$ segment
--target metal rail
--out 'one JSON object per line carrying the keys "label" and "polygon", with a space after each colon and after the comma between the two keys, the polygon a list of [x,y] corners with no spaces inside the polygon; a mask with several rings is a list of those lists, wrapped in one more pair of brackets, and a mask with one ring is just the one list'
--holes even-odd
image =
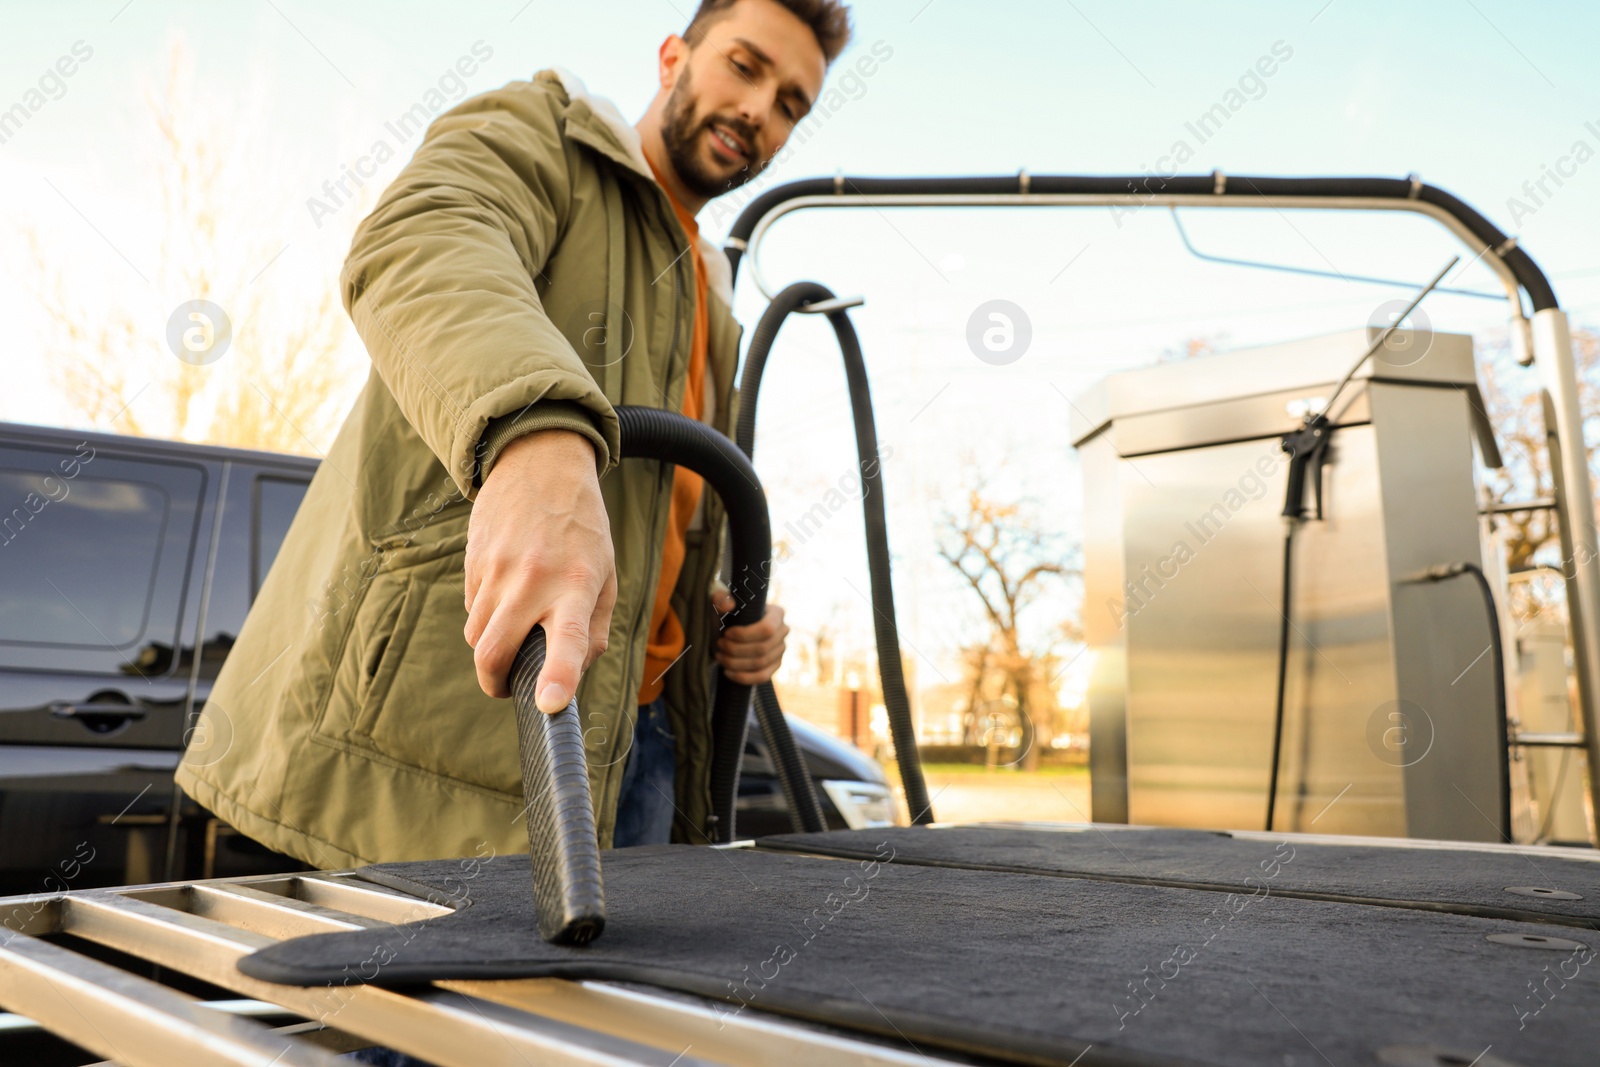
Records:
{"label": "metal rail", "polygon": [[[233,966],[238,957],[281,938],[393,925],[447,913],[449,908],[337,872],[208,880],[0,899],[0,1007],[25,1015],[52,1033],[122,1067],[181,1067],[220,1064],[260,1067],[335,1067],[338,1053],[379,1044],[449,1067],[618,1066],[622,1065],[764,1067],[933,1067],[970,1062],[753,1010],[734,1011],[705,998],[626,983],[548,979],[444,981],[404,992],[363,985],[308,988],[275,985],[247,978]],[[138,960],[230,990],[247,1001],[205,1002],[46,938],[61,934],[126,953]],[[1530,855],[1526,847],[1488,843],[1232,831],[1234,837],[1319,844]],[[1141,827],[1083,823],[991,822],[970,825],[1105,834]],[[1539,853],[1600,864],[1600,851],[1539,845]],[[276,1029],[257,1019],[275,1016],[303,1020]],[[15,1032],[26,1023],[0,1015],[0,1030]]]}
{"label": "metal rail", "polygon": [[[332,1052],[381,1044],[445,1067],[507,1065],[696,1067],[702,1065],[800,1067],[823,1062],[878,1067],[954,1062],[750,1010],[734,1013],[706,999],[617,983],[544,979],[449,981],[404,992],[359,984],[305,988],[262,983],[237,971],[237,959],[278,940],[310,934],[387,926],[449,913],[449,908],[365,882],[346,871],[186,882],[0,899],[0,1007],[31,1019],[53,1034],[124,1067],[173,1067],[220,1064],[260,1067],[330,1067],[343,1062]],[[64,933],[280,1009],[303,1022],[275,1029],[240,1012],[224,1012],[162,983],[104,963],[46,938]]]}
{"label": "metal rail", "polygon": [[1582,733],[1564,732],[1517,732],[1512,734],[1509,744],[1514,747],[1552,747],[1583,748],[1586,742]]}
{"label": "metal rail", "polygon": [[1022,171],[1015,175],[976,177],[806,179],[775,186],[752,201],[735,222],[724,246],[736,278],[741,261],[747,263],[753,283],[770,301],[777,290],[764,278],[759,261],[760,245],[779,218],[807,208],[1111,206],[1129,211],[1148,206],[1162,207],[1401,211],[1424,215],[1448,230],[1501,281],[1509,303],[1514,351],[1522,364],[1538,363],[1542,371],[1554,505],[1561,536],[1580,719],[1588,762],[1590,804],[1600,812],[1600,532],[1597,528],[1594,489],[1589,473],[1569,323],[1542,271],[1523,248],[1469,205],[1412,175],[1404,179],[1231,177],[1220,172],[1172,177],[1035,175]]}

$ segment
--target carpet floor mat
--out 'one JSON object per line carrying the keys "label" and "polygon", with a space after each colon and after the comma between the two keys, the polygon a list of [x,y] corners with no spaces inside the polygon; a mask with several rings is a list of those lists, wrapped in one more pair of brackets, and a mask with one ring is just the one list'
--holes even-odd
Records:
{"label": "carpet floor mat", "polygon": [[527,856],[382,865],[362,869],[362,878],[457,905],[453,914],[412,924],[286,940],[242,959],[238,967],[253,978],[294,985],[411,984],[433,979],[550,976],[638,981],[717,999],[727,1012],[770,1011],[869,1032],[922,1050],[949,1049],[1009,1062],[1051,1065],[1259,1065],[1364,1064],[1591,1065],[1600,1042],[1600,978],[1585,972],[1600,938],[1543,924],[1276,896],[1271,885],[1302,860],[1297,847],[1278,845],[1279,873],[1251,893],[1229,894],[1158,885],[901,863],[894,833],[885,833],[873,855],[845,860],[757,850],[658,845],[604,853],[608,925],[601,939],[581,949],[552,946],[537,937]]}
{"label": "carpet floor mat", "polygon": [[757,840],[757,847],[857,859],[871,856],[886,843],[895,850],[894,862],[1113,880],[1191,888],[1249,892],[1268,882],[1273,894],[1377,904],[1600,928],[1600,859],[1573,858],[1532,847],[1511,853],[1373,845],[1341,845],[1292,842],[1293,860],[1285,862],[1275,841],[1211,831],[1176,829],[1120,829],[1042,830],[1000,827],[900,828],[773,836]]}

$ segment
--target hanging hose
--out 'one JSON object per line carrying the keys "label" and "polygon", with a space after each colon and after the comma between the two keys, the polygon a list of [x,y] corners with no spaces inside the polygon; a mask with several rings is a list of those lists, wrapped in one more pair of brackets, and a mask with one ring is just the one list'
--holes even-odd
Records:
{"label": "hanging hose", "polygon": [[[1508,841],[1511,837],[1511,815],[1510,742],[1503,644],[1498,612],[1489,581],[1479,565],[1464,561],[1436,566],[1401,580],[1407,582],[1438,582],[1464,574],[1471,574],[1483,598],[1488,615],[1495,686],[1496,714],[1501,783],[1500,812],[1502,831]],[[1291,469],[1289,502],[1283,511],[1287,522],[1283,552],[1283,583],[1279,610],[1281,615],[1272,754],[1267,800],[1266,829],[1272,831],[1278,790],[1281,743],[1285,713],[1285,697],[1291,614],[1292,547],[1295,529],[1304,514],[1299,499],[1305,485]],[[1294,458],[1302,458],[1320,480],[1320,460],[1311,450],[1294,451],[1289,435],[1285,436],[1285,448]]]}
{"label": "hanging hose", "polygon": [[1279,785],[1292,607],[1293,542],[1296,529],[1306,516],[1305,491],[1309,480],[1314,493],[1316,519],[1323,518],[1323,474],[1332,433],[1331,421],[1320,411],[1308,416],[1300,429],[1282,435],[1280,449],[1291,457],[1286,482],[1286,499],[1281,515],[1285,522],[1280,606],[1280,625],[1272,749],[1265,824],[1268,832],[1272,832]]}
{"label": "hanging hose", "polygon": [[[1272,752],[1265,827],[1269,833],[1273,828],[1280,773],[1281,743],[1284,723],[1291,606],[1292,552],[1295,529],[1306,517],[1305,490],[1309,481],[1315,500],[1314,518],[1323,520],[1323,472],[1328,460],[1328,450],[1335,425],[1349,404],[1335,412],[1334,404],[1359,371],[1460,260],[1454,255],[1377,337],[1373,339],[1361,357],[1343,375],[1319,409],[1307,413],[1300,428],[1282,435],[1279,447],[1291,457],[1286,480],[1286,500],[1281,514],[1286,523],[1280,613],[1281,617]],[[1504,732],[1503,696],[1502,692],[1502,736]]]}
{"label": "hanging hose", "polygon": [[1284,720],[1292,602],[1291,585],[1293,573],[1292,558],[1293,540],[1296,520],[1289,520],[1285,528],[1283,551],[1281,599],[1279,609],[1281,615],[1278,653],[1277,678],[1271,764],[1265,824],[1266,832],[1272,832],[1280,776],[1281,748]]}
{"label": "hanging hose", "polygon": [[[760,621],[765,613],[771,558],[771,532],[765,494],[746,457],[733,443],[701,422],[658,408],[625,405],[614,408],[619,419],[623,458],[653,458],[694,470],[719,495],[727,511],[732,579],[728,585],[738,604],[724,622],[738,627]],[[739,775],[743,759],[751,700],[751,686],[729,682],[718,667],[712,713],[711,813],[708,837],[721,844],[734,840]],[[761,724],[781,778],[802,775],[809,786],[809,775],[779,712],[781,730]],[[816,805],[816,829],[823,829],[820,805]]]}
{"label": "hanging hose", "polygon": [[821,832],[827,829],[826,819],[810,772],[785,719],[771,680],[758,684],[755,690],[755,705],[757,718],[786,801],[793,830],[803,833]]}
{"label": "hanging hose", "polygon": [[1471,574],[1483,600],[1488,616],[1493,668],[1501,778],[1500,814],[1502,833],[1508,843],[1512,838],[1510,755],[1510,743],[1503,643],[1498,609],[1489,580],[1479,565],[1470,562],[1460,561],[1436,566],[1402,580],[1410,582],[1438,582],[1465,574]]}
{"label": "hanging hose", "polygon": [[[903,673],[892,588],[886,516],[870,390],[859,340],[844,307],[825,313],[835,332],[844,361],[863,483],[863,503],[874,623],[880,679],[896,757],[912,823],[923,826],[934,820],[923,776]],[[736,441],[745,454],[753,456],[757,402],[763,369],[780,327],[789,315],[804,305],[835,299],[835,293],[817,283],[801,282],[790,285],[777,295],[761,317],[748,349],[741,378]]]}

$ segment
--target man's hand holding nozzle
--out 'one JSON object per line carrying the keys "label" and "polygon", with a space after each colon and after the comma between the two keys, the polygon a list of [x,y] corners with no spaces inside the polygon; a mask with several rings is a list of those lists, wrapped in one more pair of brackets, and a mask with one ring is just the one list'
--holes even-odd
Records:
{"label": "man's hand holding nozzle", "polygon": [[545,627],[547,651],[535,701],[540,710],[553,715],[568,706],[583,673],[605,650],[618,589],[611,531],[600,490],[593,445],[582,435],[565,429],[548,429],[518,437],[500,453],[479,491],[471,512],[465,563],[466,641],[472,647],[479,684],[487,696],[509,698],[508,676],[522,642],[537,623]]}

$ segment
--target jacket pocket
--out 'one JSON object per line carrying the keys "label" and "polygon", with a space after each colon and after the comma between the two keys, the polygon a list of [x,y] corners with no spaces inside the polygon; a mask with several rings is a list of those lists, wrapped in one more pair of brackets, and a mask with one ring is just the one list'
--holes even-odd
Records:
{"label": "jacket pocket", "polygon": [[399,666],[408,653],[419,599],[425,596],[429,570],[453,557],[458,574],[465,551],[465,531],[427,531],[446,534],[441,539],[383,546],[369,551],[360,568],[344,568],[356,576],[341,601],[348,618],[338,645],[330,651],[331,669],[314,727],[314,736],[341,743],[359,742],[370,730],[371,722],[387,698]]}
{"label": "jacket pocket", "polygon": [[411,610],[420,598],[417,594],[418,584],[410,573],[397,577],[398,591],[390,593],[380,614],[367,638],[362,654],[362,667],[352,733],[358,736],[370,735],[371,723],[386,699],[396,671],[405,654],[415,624]]}
{"label": "jacket pocket", "polygon": [[362,699],[350,742],[394,764],[471,787],[520,796],[521,782],[513,704],[486,696],[478,685],[473,650],[464,640],[463,550],[407,569],[403,579],[407,585],[385,645],[374,653],[374,671]]}
{"label": "jacket pocket", "polygon": [[[383,660],[398,616],[404,585],[374,560],[374,569],[370,577],[359,579],[338,604],[346,619],[341,640],[332,651],[331,671],[314,727],[315,734],[344,741],[351,735],[358,711],[370,685],[372,674]],[[330,612],[324,619],[335,617]]]}

